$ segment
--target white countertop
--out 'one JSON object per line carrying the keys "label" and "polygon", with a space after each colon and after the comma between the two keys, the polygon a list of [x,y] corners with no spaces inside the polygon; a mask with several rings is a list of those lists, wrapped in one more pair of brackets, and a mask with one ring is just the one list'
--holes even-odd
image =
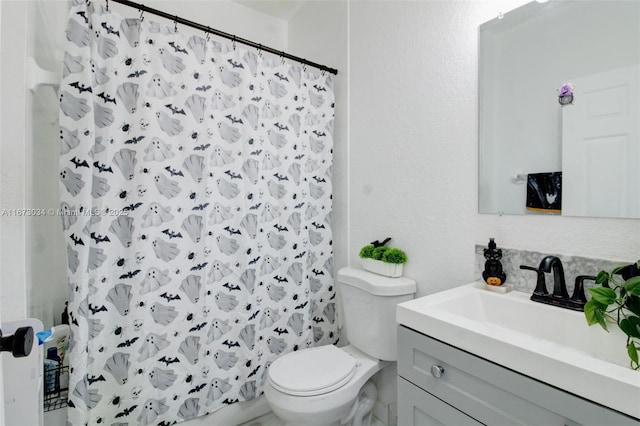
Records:
{"label": "white countertop", "polygon": [[466,285],[405,302],[397,306],[395,321],[414,330],[501,365],[574,394],[640,419],[640,372],[630,369],[625,345],[626,337],[615,324],[611,324],[609,334],[598,325],[589,327],[583,313],[530,301],[530,294],[517,291],[501,294],[477,288],[477,282]]}

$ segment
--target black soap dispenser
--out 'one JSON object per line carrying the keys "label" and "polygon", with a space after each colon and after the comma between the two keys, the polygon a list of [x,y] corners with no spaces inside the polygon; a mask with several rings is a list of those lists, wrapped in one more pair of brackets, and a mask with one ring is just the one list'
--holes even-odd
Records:
{"label": "black soap dispenser", "polygon": [[500,260],[502,257],[502,250],[497,248],[494,238],[490,238],[488,247],[484,249],[485,264],[485,268],[482,274],[483,278],[487,284],[495,286],[501,286],[506,280],[506,275],[503,270]]}

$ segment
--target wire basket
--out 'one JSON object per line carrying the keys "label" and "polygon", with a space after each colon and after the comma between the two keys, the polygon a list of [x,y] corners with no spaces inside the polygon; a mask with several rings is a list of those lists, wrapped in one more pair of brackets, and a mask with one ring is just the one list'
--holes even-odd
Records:
{"label": "wire basket", "polygon": [[43,411],[46,412],[66,407],[68,398],[69,368],[68,366],[60,366],[52,367],[45,364],[45,368],[43,377],[44,383]]}

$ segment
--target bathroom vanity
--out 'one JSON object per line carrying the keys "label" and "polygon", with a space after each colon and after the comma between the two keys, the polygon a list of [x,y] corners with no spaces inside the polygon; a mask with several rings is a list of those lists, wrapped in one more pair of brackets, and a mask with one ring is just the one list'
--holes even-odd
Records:
{"label": "bathroom vanity", "polygon": [[593,330],[587,326],[582,314],[531,302],[527,293],[494,294],[470,284],[400,304],[397,309],[398,335],[398,425],[541,425],[640,425],[640,372],[624,367],[624,346],[615,344],[614,349],[623,352],[622,357],[606,360],[608,353],[597,352],[598,347],[614,345],[613,341],[594,340]]}
{"label": "bathroom vanity", "polygon": [[399,344],[398,375],[398,424],[422,426],[443,424],[448,425],[559,425],[638,425],[639,421],[501,366],[400,325],[399,330]]}

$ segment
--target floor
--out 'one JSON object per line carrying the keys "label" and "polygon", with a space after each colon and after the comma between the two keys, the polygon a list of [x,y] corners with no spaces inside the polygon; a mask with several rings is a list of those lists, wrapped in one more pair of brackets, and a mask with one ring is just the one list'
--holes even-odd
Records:
{"label": "floor", "polygon": [[[271,412],[238,426],[284,426],[284,422],[273,413]],[[374,416],[372,420],[371,426],[384,426],[386,425]]]}
{"label": "floor", "polygon": [[262,416],[240,425],[238,426],[284,426],[284,422],[279,418],[272,412],[271,412]]}
{"label": "floor", "polygon": [[[271,412],[243,424],[237,426],[284,426],[284,422],[273,413]],[[43,421],[44,426],[57,426],[55,425],[64,426],[66,423],[66,410],[56,410],[45,413],[44,422]],[[386,426],[381,421],[374,417],[373,416],[371,426]]]}

